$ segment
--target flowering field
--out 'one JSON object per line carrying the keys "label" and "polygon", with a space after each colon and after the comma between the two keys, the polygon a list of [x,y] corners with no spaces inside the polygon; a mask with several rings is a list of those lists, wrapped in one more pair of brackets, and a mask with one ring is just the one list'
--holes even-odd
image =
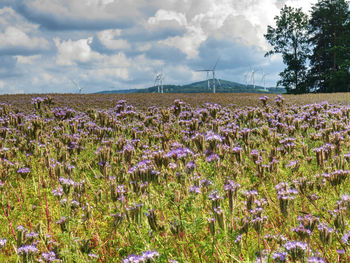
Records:
{"label": "flowering field", "polygon": [[0,216],[0,262],[224,262],[350,262],[350,191],[349,187],[350,165],[350,107],[325,102],[298,106],[285,102],[289,100],[279,96],[255,98],[255,107],[231,105],[227,103],[194,105],[178,100],[173,101],[172,105],[160,107],[134,107],[124,100],[117,101],[108,109],[88,104],[81,109],[60,107],[59,96],[30,98],[31,103],[23,104],[28,97],[22,96],[22,103],[0,104],[0,189],[1,193]]}
{"label": "flowering field", "polygon": [[[213,104],[219,104],[223,106],[245,107],[246,106],[260,106],[259,98],[263,95],[248,93],[218,93],[214,94],[210,93],[182,94],[151,94],[50,94],[49,96],[53,98],[54,107],[68,107],[80,111],[85,111],[90,108],[99,109],[109,109],[115,107],[117,101],[121,100],[125,100],[135,108],[144,110],[151,106],[164,107],[170,107],[173,103],[175,99],[179,99],[187,104],[189,104],[193,107],[200,107],[209,102]],[[293,95],[284,95],[286,105],[302,105],[327,101],[331,104],[337,104],[350,105],[350,93],[333,93],[331,94],[321,93],[315,94]],[[33,109],[31,102],[32,99],[39,96],[34,94],[18,94],[16,95],[0,95],[0,102],[11,105],[14,111],[18,110],[29,114]],[[268,95],[270,99],[269,103],[273,104],[276,95]]]}

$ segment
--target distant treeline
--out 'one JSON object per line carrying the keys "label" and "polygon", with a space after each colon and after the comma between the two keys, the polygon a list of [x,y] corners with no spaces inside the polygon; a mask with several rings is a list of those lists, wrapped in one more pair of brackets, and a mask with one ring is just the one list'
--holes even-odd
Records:
{"label": "distant treeline", "polygon": [[[220,84],[216,88],[216,93],[254,93],[275,94],[279,94],[286,93],[286,90],[284,88],[276,87],[277,88],[267,87],[265,88],[261,86],[245,85],[240,83],[224,80],[220,80]],[[208,88],[208,81],[201,81],[193,83],[184,85],[163,85],[163,89],[164,93],[211,93],[213,92],[211,88]],[[141,89],[133,89],[117,90],[103,91],[97,93],[99,94],[105,94],[118,93],[122,94],[131,93],[160,93],[157,86]]]}
{"label": "distant treeline", "polygon": [[274,49],[264,55],[267,56],[277,53],[281,54],[286,68],[279,74],[281,78],[277,84],[286,88],[287,92],[296,94],[314,92],[341,92],[350,91],[350,22],[349,1],[339,0],[320,0],[313,5],[309,16],[302,12],[301,8],[293,8],[285,5],[280,11],[280,15],[275,17],[275,27],[268,26],[267,32],[264,36]]}

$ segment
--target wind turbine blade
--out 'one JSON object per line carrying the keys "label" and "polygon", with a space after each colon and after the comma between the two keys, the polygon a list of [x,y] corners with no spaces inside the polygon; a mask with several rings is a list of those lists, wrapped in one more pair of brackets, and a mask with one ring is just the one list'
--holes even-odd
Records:
{"label": "wind turbine blade", "polygon": [[220,88],[221,86],[221,84],[219,79],[215,79],[218,81]]}
{"label": "wind turbine blade", "polygon": [[219,57],[216,62],[212,70],[215,70],[220,58],[221,57]]}
{"label": "wind turbine blade", "polygon": [[78,87],[78,85],[74,80],[70,79],[71,82],[77,87]]}

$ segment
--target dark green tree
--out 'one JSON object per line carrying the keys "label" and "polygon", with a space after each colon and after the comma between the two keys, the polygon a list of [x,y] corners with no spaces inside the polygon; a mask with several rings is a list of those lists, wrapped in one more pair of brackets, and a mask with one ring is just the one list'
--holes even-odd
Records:
{"label": "dark green tree", "polygon": [[350,77],[349,69],[350,63],[350,37],[349,14],[349,5],[347,1],[341,0],[319,0],[312,8],[311,17],[309,23],[309,28],[310,42],[313,51],[310,57],[310,70],[308,76],[308,85],[318,92],[326,92],[349,91]]}
{"label": "dark green tree", "polygon": [[285,70],[279,74],[281,78],[277,84],[285,87],[288,93],[294,93],[296,94],[309,92],[308,88],[305,83],[307,72],[306,64],[309,53],[310,52],[308,38],[308,16],[302,12],[301,8],[293,8],[285,5],[280,11],[280,15],[275,17],[276,27],[268,26],[267,30],[267,34],[264,35],[268,42],[272,45],[273,49],[264,55],[267,56],[278,53],[282,54],[283,61],[286,66]]}

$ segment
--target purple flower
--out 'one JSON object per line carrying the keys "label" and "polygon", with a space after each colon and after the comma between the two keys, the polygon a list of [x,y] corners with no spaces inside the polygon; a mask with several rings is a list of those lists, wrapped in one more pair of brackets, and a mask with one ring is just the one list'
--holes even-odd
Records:
{"label": "purple flower", "polygon": [[68,178],[61,177],[60,176],[59,181],[61,184],[62,185],[70,186],[74,186],[75,182],[72,180]]}
{"label": "purple flower", "polygon": [[146,251],[142,253],[142,256],[147,260],[152,260],[159,256],[159,253],[156,251]]}
{"label": "purple flower", "polygon": [[42,256],[40,260],[42,262],[56,262],[60,261],[56,258],[56,255],[54,251],[49,251],[51,252],[46,252],[42,253]]}
{"label": "purple flower", "polygon": [[89,258],[93,258],[97,259],[98,257],[98,255],[91,253],[89,254],[88,255]]}
{"label": "purple flower", "polygon": [[55,196],[61,197],[63,194],[63,188],[59,187],[61,188],[54,189],[52,190],[52,194]]}
{"label": "purple flower", "polygon": [[25,245],[23,246],[19,248],[18,247],[17,253],[21,255],[26,255],[33,254],[39,252],[39,250],[33,245]]}
{"label": "purple flower", "polygon": [[66,222],[67,218],[63,216],[63,217],[60,218],[60,220],[56,221],[56,224],[62,224]]}
{"label": "purple flower", "polygon": [[217,154],[213,153],[211,153],[206,159],[207,162],[217,161],[221,159],[220,158]]}
{"label": "purple flower", "polygon": [[240,186],[241,185],[231,180],[228,180],[226,184],[224,186],[224,190],[229,192],[233,192],[237,191],[237,190]]}
{"label": "purple flower", "polygon": [[20,174],[26,174],[30,173],[30,168],[26,167],[27,168],[21,168],[17,170],[17,173]]}
{"label": "purple flower", "polygon": [[176,169],[177,167],[176,163],[170,162],[169,164],[169,168],[172,169]]}
{"label": "purple flower", "polygon": [[206,179],[202,179],[200,182],[200,185],[203,187],[208,187],[213,184],[210,180]]}
{"label": "purple flower", "polygon": [[219,200],[222,199],[222,198],[218,192],[217,190],[213,190],[208,196],[209,199],[213,201]]}
{"label": "purple flower", "polygon": [[308,247],[306,243],[299,241],[289,241],[284,244],[284,247],[289,255],[291,255],[292,259],[295,260],[303,258],[304,255],[307,248]]}
{"label": "purple flower", "polygon": [[275,252],[272,254],[272,258],[276,261],[275,262],[281,263],[286,261],[288,254],[285,252]]}
{"label": "purple flower", "polygon": [[0,239],[0,248],[3,248],[7,242],[7,239]]}
{"label": "purple flower", "polygon": [[189,187],[189,192],[192,193],[200,194],[201,192],[200,187],[199,187],[195,185]]}
{"label": "purple flower", "polygon": [[18,227],[17,225],[17,229],[16,227],[17,231],[22,232],[23,232],[23,233],[28,231],[26,228],[21,225],[19,225]]}
{"label": "purple flower", "polygon": [[29,232],[28,234],[27,232],[25,236],[27,237],[25,238],[32,239],[36,237],[38,237],[38,233],[34,232]]}
{"label": "purple flower", "polygon": [[151,262],[156,259],[159,255],[160,254],[156,251],[145,251],[140,255],[136,255],[134,254],[130,255],[121,262],[126,263],[136,263],[147,262]]}
{"label": "purple flower", "polygon": [[342,243],[346,245],[350,245],[350,231],[349,231],[343,235],[342,239]]}
{"label": "purple flower", "polygon": [[209,131],[205,136],[206,141],[210,142],[214,142],[218,143],[222,142],[222,138],[218,135],[213,132],[214,131]]}
{"label": "purple flower", "polygon": [[196,164],[192,161],[191,161],[187,163],[186,166],[188,172],[190,172],[194,171],[195,167],[196,169]]}
{"label": "purple flower", "polygon": [[265,94],[265,96],[259,98],[259,100],[263,101],[267,101],[269,97],[268,98]]}
{"label": "purple flower", "polygon": [[242,239],[242,234],[241,234],[239,235],[238,235],[234,241],[234,243],[238,244]]}
{"label": "purple flower", "polygon": [[323,258],[319,257],[311,257],[309,258],[308,259],[308,263],[324,263],[326,262]]}
{"label": "purple flower", "polygon": [[292,231],[298,234],[301,239],[304,239],[310,236],[311,236],[312,232],[308,229],[306,228],[302,225],[298,226],[294,228],[292,228]]}

